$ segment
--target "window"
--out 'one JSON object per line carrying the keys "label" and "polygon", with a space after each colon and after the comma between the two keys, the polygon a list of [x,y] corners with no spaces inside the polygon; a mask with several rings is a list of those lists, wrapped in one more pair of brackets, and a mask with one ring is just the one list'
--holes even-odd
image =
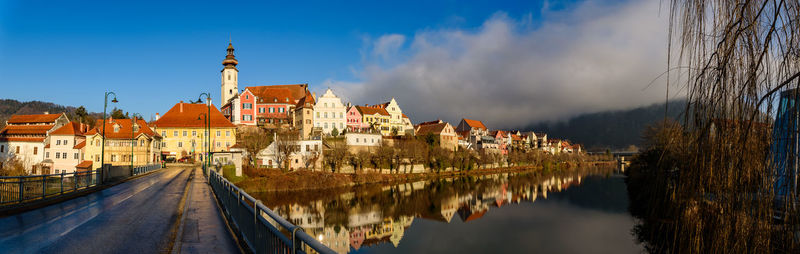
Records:
{"label": "window", "polygon": [[38,147],[34,147],[33,154],[36,155],[38,154]]}
{"label": "window", "polygon": [[50,154],[51,153],[47,152],[46,151],[45,158],[49,158],[48,159],[50,158]]}
{"label": "window", "polygon": [[166,131],[162,131],[161,135],[162,133],[162,137],[168,137],[166,135]]}
{"label": "window", "polygon": [[244,103],[243,105],[243,109],[252,109],[252,104],[250,103]]}
{"label": "window", "polygon": [[178,131],[173,131],[173,136],[177,137],[178,135]]}
{"label": "window", "polygon": [[220,147],[221,146],[221,142],[216,142],[216,147]]}
{"label": "window", "polygon": [[265,109],[263,108],[259,108],[258,111],[260,113],[264,113]]}
{"label": "window", "polygon": [[328,104],[326,103],[324,103],[324,107],[328,107]]}
{"label": "window", "polygon": [[57,140],[56,145],[61,145],[61,140]]}
{"label": "window", "polygon": [[245,121],[252,121],[252,115],[245,115],[243,116]]}
{"label": "window", "polygon": [[306,124],[311,124],[311,120],[310,119],[306,119]]}
{"label": "window", "polygon": [[62,157],[65,159],[67,159],[67,154],[65,151],[63,154],[62,152]]}
{"label": "window", "polygon": [[197,132],[196,131],[192,131],[192,136],[195,137],[197,136]]}
{"label": "window", "polygon": [[225,145],[226,143],[226,147],[230,147],[230,142],[226,142]]}
{"label": "window", "polygon": [[328,118],[328,112],[324,112],[324,118]]}
{"label": "window", "polygon": [[4,152],[4,145],[0,145],[0,153]]}
{"label": "window", "polygon": [[95,161],[98,162],[100,161],[100,156],[95,156]]}
{"label": "window", "polygon": [[182,142],[178,142],[178,146],[179,148],[183,147],[182,144],[183,146]]}
{"label": "window", "polygon": [[276,108],[270,107],[269,109],[269,113],[274,113],[274,109]]}
{"label": "window", "polygon": [[162,142],[161,147],[167,147],[167,143],[166,142]]}
{"label": "window", "polygon": [[188,134],[188,132],[187,131],[183,131],[182,133],[185,138]]}
{"label": "window", "polygon": [[249,95],[244,96],[247,98],[245,99],[249,99]]}
{"label": "window", "polygon": [[219,137],[221,136],[221,131],[216,131],[216,136]]}
{"label": "window", "polygon": [[316,117],[319,118],[320,118],[320,112],[316,112]]}
{"label": "window", "polygon": [[54,158],[59,159],[60,159],[60,153],[55,153],[56,157]]}
{"label": "window", "polygon": [[283,113],[284,112],[284,108],[280,107],[279,109],[278,107],[279,113]]}
{"label": "window", "polygon": [[324,123],[324,129],[328,129],[328,123]]}
{"label": "window", "polygon": [[317,151],[318,151],[318,144],[315,144],[314,146],[314,150]]}
{"label": "window", "polygon": [[306,151],[310,151],[310,145],[306,145]]}
{"label": "window", "polygon": [[74,159],[77,159],[75,160],[79,159],[79,153],[74,153]]}
{"label": "window", "polygon": [[230,131],[226,131],[226,136],[230,136]]}
{"label": "window", "polygon": [[229,73],[227,76],[228,80],[231,80],[231,76]]}
{"label": "window", "polygon": [[60,174],[60,170],[56,169],[55,172],[55,174]]}
{"label": "window", "polygon": [[144,146],[144,140],[140,140],[140,146]]}
{"label": "window", "polygon": [[16,146],[16,152],[14,153],[19,154],[20,150],[20,147],[18,146]]}
{"label": "window", "polygon": [[111,160],[112,162],[116,162],[117,160],[117,156],[115,155],[111,155]]}

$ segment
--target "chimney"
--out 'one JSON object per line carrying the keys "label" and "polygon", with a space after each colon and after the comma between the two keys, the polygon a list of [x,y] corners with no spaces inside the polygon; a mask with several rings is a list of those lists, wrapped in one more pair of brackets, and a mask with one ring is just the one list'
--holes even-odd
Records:
{"label": "chimney", "polygon": [[312,96],[316,101],[317,97],[315,92],[312,92]]}
{"label": "chimney", "polygon": [[49,114],[49,111],[44,111],[43,114]]}
{"label": "chimney", "polygon": [[155,119],[153,120],[157,121],[160,117],[159,113],[156,113],[155,115]]}
{"label": "chimney", "polygon": [[180,109],[179,113],[183,113],[183,101],[181,100],[179,104],[180,106],[179,111]]}

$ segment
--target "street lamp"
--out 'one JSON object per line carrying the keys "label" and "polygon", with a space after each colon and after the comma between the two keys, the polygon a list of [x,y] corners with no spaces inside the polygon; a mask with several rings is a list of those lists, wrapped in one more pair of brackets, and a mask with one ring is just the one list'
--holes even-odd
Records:
{"label": "street lamp", "polygon": [[211,155],[211,151],[210,146],[211,142],[210,135],[210,113],[211,97],[209,93],[204,92],[200,94],[197,103],[202,102],[202,99],[204,95],[205,95],[207,107],[206,120],[205,118],[206,130],[206,138],[205,138],[207,141],[206,145],[208,146],[207,151],[206,157],[204,163],[204,167],[208,168],[210,166],[210,162],[209,162]]}
{"label": "street lamp", "polygon": [[[205,154],[210,154],[210,149],[209,145],[206,140],[206,139],[209,134],[209,132],[207,128],[208,118],[208,114],[204,113],[200,113],[198,116],[197,120],[203,120],[203,128],[206,133],[204,137],[203,138],[205,144],[203,146]],[[204,169],[208,169],[209,165],[208,166],[206,162],[208,158],[207,156],[203,161],[203,165]]]}
{"label": "street lamp", "polygon": [[118,101],[114,92],[105,92],[104,102],[103,121],[103,125],[101,137],[102,138],[101,151],[101,168],[103,168],[105,162],[104,157],[104,153],[106,134],[106,129],[105,131],[106,123],[106,114],[108,99],[109,95],[114,95],[114,97],[111,102],[113,103],[117,103]]}
{"label": "street lamp", "polygon": [[131,147],[131,158],[130,156],[131,164],[131,171],[133,174],[134,164],[134,145],[137,143],[135,139],[135,134],[136,130],[134,127],[136,123],[136,116],[138,115],[140,119],[144,118],[140,115],[141,114],[135,113],[132,114],[131,125],[132,132]]}

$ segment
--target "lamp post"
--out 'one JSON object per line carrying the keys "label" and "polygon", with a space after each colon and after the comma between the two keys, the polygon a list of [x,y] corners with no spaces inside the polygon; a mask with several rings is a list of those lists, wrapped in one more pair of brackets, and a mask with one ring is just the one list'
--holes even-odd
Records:
{"label": "lamp post", "polygon": [[210,162],[209,162],[211,155],[211,151],[210,147],[211,143],[210,134],[210,111],[211,97],[209,93],[204,92],[199,95],[198,102],[202,102],[202,99],[205,94],[207,109],[207,110],[205,122],[206,136],[205,140],[207,140],[206,144],[204,145],[208,145],[206,157],[205,155],[204,167],[208,168],[210,166]]}
{"label": "lamp post", "polygon": [[132,131],[131,146],[131,158],[130,156],[131,164],[131,171],[133,175],[134,165],[134,147],[136,143],[135,136],[136,130],[134,127],[136,124],[136,118],[138,114],[139,118],[143,118],[140,114],[136,113],[132,113],[131,126]]}
{"label": "lamp post", "polygon": [[[204,113],[200,113],[197,119],[200,120],[202,119],[203,121],[203,128],[205,132],[206,130],[208,118],[208,114]],[[210,150],[209,147],[204,144],[203,146],[205,154],[208,154]],[[206,163],[207,158],[208,157],[204,158],[203,165],[204,170],[208,169],[208,167]],[[207,144],[206,141],[206,139],[208,135],[206,134],[203,139],[204,140],[203,142]]]}
{"label": "lamp post", "polygon": [[104,157],[104,153],[106,134],[106,129],[105,131],[106,123],[106,114],[108,99],[109,95],[114,95],[114,97],[111,102],[113,103],[117,103],[118,101],[114,92],[105,92],[104,102],[103,121],[103,125],[101,137],[102,138],[101,151],[101,168],[103,168],[105,162]]}

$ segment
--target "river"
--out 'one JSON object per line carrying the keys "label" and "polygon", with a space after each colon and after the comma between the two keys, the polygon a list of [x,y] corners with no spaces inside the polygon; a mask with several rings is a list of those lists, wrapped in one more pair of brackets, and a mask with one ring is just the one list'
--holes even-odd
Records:
{"label": "river", "polygon": [[579,169],[568,173],[513,173],[440,179],[392,185],[375,185],[317,191],[253,193],[256,198],[339,253],[499,253],[526,252],[549,253],[639,253],[644,251],[631,234],[635,222],[628,212],[628,201],[624,177],[610,169]]}

